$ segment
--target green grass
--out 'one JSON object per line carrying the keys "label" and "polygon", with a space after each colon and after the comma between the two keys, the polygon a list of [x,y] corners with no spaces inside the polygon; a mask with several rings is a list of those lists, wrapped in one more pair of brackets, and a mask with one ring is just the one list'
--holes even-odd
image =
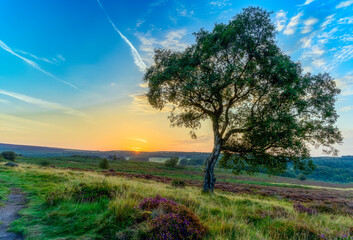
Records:
{"label": "green grass", "polygon": [[0,182],[0,208],[3,205],[5,200],[6,200],[6,196],[9,194],[10,190],[3,182]]}
{"label": "green grass", "polygon": [[[166,167],[161,163],[166,159],[160,158],[152,158],[153,162],[132,161],[110,160],[109,163],[109,169],[114,169],[115,171],[128,173],[141,174],[150,174],[161,177],[165,177],[183,180],[187,179],[190,180],[203,180],[203,171],[202,167],[187,167],[183,169],[179,168],[172,168]],[[101,159],[99,158],[71,157],[19,157],[16,162],[23,163],[29,163],[39,165],[41,162],[45,161],[49,162],[49,165],[57,167],[70,168],[90,169],[95,170],[101,170],[98,166]],[[267,175],[260,174],[260,175],[251,177],[252,180],[238,180],[233,174],[226,170],[220,169],[216,169],[217,181],[221,181],[244,184],[248,184],[266,186],[291,187],[304,188],[310,188],[310,186],[304,186],[301,184],[295,184],[283,182],[281,183],[274,183],[270,181]]]}
{"label": "green grass", "polygon": [[[107,177],[97,172],[84,172],[61,169],[55,169],[22,164],[17,168],[7,168],[0,164],[0,178],[7,183],[16,185],[28,193],[29,207],[21,211],[22,217],[12,224],[12,230],[24,233],[27,239],[119,239],[119,233],[135,227],[133,217],[135,208],[142,199],[158,194],[184,205],[192,210],[210,230],[209,239],[315,239],[323,233],[328,239],[334,239],[353,225],[353,217],[346,215],[336,215],[320,213],[316,215],[309,215],[295,211],[291,202],[268,197],[260,197],[256,195],[241,195],[216,191],[215,195],[202,194],[199,188],[187,187],[183,189],[172,188],[168,185],[145,180],[129,179],[122,177]],[[89,198],[85,195],[84,199],[94,199],[90,201],[78,201],[77,193],[81,186],[88,186],[96,191],[91,192]],[[114,195],[106,195],[106,189]],[[102,196],[97,199],[96,194]]]}

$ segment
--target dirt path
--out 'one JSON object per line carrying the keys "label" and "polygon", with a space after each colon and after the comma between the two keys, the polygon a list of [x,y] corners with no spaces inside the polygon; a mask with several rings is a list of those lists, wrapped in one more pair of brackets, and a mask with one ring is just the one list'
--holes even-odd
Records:
{"label": "dirt path", "polygon": [[17,213],[25,206],[25,196],[23,192],[19,189],[17,188],[12,188],[9,197],[4,206],[0,207],[0,240],[17,240],[24,239],[22,236],[11,232],[7,232],[9,226],[11,222],[15,220],[19,217]]}

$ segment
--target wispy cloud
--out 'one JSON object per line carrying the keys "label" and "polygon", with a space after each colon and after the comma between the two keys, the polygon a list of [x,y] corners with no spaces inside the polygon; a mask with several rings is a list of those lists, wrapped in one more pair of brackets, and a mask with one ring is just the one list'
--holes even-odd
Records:
{"label": "wispy cloud", "polygon": [[61,132],[66,130],[65,129],[56,125],[49,124],[44,122],[41,122],[30,120],[27,118],[23,118],[16,116],[5,114],[0,114],[0,132],[4,134],[9,134],[9,136],[13,136],[17,133],[21,135],[18,136],[23,136],[25,132],[31,135],[35,132],[40,132],[46,134],[47,134],[47,130],[48,128],[52,130],[61,131]]}
{"label": "wispy cloud", "polygon": [[283,10],[278,10],[280,11],[276,12],[275,23],[277,31],[282,31],[285,27],[287,20],[286,14],[287,16],[287,14],[288,13]]}
{"label": "wispy cloud", "polygon": [[136,49],[133,45],[118,29],[105,10],[100,2],[100,0],[97,0],[98,3],[103,12],[110,23],[114,29],[120,36],[129,46],[131,50],[134,61],[137,67],[143,72],[145,71],[147,67],[140,55]]}
{"label": "wispy cloud", "polygon": [[299,6],[303,6],[308,5],[316,0],[306,0],[304,4],[298,5]]}
{"label": "wispy cloud", "polygon": [[303,12],[301,12],[299,13],[290,19],[290,21],[286,27],[284,31],[284,34],[289,35],[293,34],[295,32],[300,21],[300,19],[303,15]]}
{"label": "wispy cloud", "polygon": [[42,61],[48,63],[52,64],[56,64],[55,60],[49,60],[48,58],[40,57],[37,56],[31,53],[17,49],[15,51],[21,54],[27,55],[36,60]]}
{"label": "wispy cloud", "polygon": [[338,87],[342,90],[341,95],[344,96],[348,96],[353,95],[353,75],[347,74],[349,75],[343,76],[345,77],[335,79],[336,82]]}
{"label": "wispy cloud", "polygon": [[327,27],[329,25],[335,20],[334,16],[336,15],[334,14],[328,16],[324,19],[326,20],[321,24],[321,28],[323,28],[323,29]]}
{"label": "wispy cloud", "polygon": [[136,34],[141,43],[140,47],[139,48],[143,53],[143,57],[146,63],[147,62],[150,66],[153,62],[154,50],[158,48],[165,48],[170,49],[176,51],[183,51],[188,45],[184,39],[187,33],[186,29],[182,29],[178,30],[175,30],[167,32],[165,36],[161,39],[158,39],[151,36],[151,34]]}
{"label": "wispy cloud", "polygon": [[62,105],[57,103],[51,102],[37,98],[31,97],[23,94],[7,91],[0,89],[0,94],[14,98],[23,102],[24,102],[35,105],[35,106],[47,109],[59,111],[63,112],[67,114],[76,116],[81,117],[86,119],[90,118],[85,114],[72,108]]}
{"label": "wispy cloud", "polygon": [[129,138],[129,140],[138,141],[138,142],[147,143],[147,140],[140,138]]}
{"label": "wispy cloud", "polygon": [[77,90],[79,90],[76,86],[68,82],[57,77],[51,73],[47,71],[42,68],[35,62],[17,53],[11,48],[2,41],[0,39],[0,47],[4,50],[15,56],[19,58],[34,68],[48,76],[69,86],[76,89]]}
{"label": "wispy cloud", "polygon": [[211,5],[215,7],[224,8],[222,7],[233,5],[228,1],[230,0],[220,0],[216,1],[211,1],[210,4]]}
{"label": "wispy cloud", "polygon": [[353,24],[353,17],[347,17],[343,18],[340,18],[338,21],[339,24]]}
{"label": "wispy cloud", "polygon": [[338,63],[347,61],[353,59],[353,45],[348,45],[344,46],[337,51],[334,56],[336,62],[338,62]]}
{"label": "wispy cloud", "polygon": [[340,109],[342,111],[348,111],[353,110],[353,106],[347,106]]}
{"label": "wispy cloud", "polygon": [[4,99],[0,99],[0,103],[9,104],[10,102],[9,101]]}
{"label": "wispy cloud", "polygon": [[313,25],[315,25],[318,21],[318,19],[312,17],[310,18],[305,20],[304,23],[304,27],[303,27],[301,32],[304,34],[307,33],[311,32],[313,29]]}
{"label": "wispy cloud", "polygon": [[339,3],[336,7],[337,9],[340,8],[345,8],[353,4],[353,0],[349,0],[347,1],[343,1]]}
{"label": "wispy cloud", "polygon": [[141,18],[137,19],[136,23],[136,27],[140,27],[142,24],[146,22],[146,17],[147,17],[153,12],[154,8],[158,7],[167,3],[169,1],[167,0],[157,0],[149,4],[149,6],[147,10]]}

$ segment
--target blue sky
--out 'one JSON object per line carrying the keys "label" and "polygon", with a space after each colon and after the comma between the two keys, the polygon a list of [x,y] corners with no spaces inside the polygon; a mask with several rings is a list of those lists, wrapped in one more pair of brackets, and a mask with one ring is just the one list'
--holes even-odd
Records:
{"label": "blue sky", "polygon": [[[351,122],[353,118],[353,0],[258,1],[204,0],[200,1],[164,0],[147,1],[77,0],[1,0],[0,8],[0,142],[92,149],[179,150],[208,151],[211,147],[211,138],[207,124],[200,132],[198,141],[193,142],[185,129],[170,129],[166,113],[153,111],[148,105],[142,95],[146,90],[142,83],[144,69],[153,63],[153,49],[162,47],[181,51],[195,40],[192,34],[202,28],[211,30],[215,23],[227,22],[245,6],[259,6],[273,12],[272,19],[278,30],[278,45],[296,61],[301,61],[305,70],[314,73],[329,71],[343,91],[336,106],[340,116],[338,123],[345,137],[345,143],[339,147],[341,154],[353,154],[353,126]],[[315,150],[314,155],[321,154]]]}

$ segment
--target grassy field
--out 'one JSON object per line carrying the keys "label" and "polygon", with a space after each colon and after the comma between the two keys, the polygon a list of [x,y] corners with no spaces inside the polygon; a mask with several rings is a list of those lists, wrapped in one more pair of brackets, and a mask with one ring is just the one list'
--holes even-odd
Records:
{"label": "grassy field", "polygon": [[[195,167],[187,167],[183,169],[177,168],[169,168],[160,163],[164,162],[165,158],[153,158],[153,162],[133,161],[111,160],[109,161],[110,169],[120,172],[136,174],[151,174],[155,176],[172,178],[176,179],[203,180],[203,169],[201,166]],[[224,182],[270,186],[309,187],[319,186],[337,188],[349,188],[353,189],[353,184],[341,184],[325,183],[318,181],[312,181],[308,180],[302,181],[294,178],[278,177],[270,177],[264,174],[260,174],[255,176],[235,176],[227,170],[220,169],[216,169],[215,172],[216,173],[217,181]],[[74,168],[99,170],[99,163],[101,159],[97,158],[75,157],[19,157],[16,161],[20,163],[29,163],[39,165],[45,161],[50,166],[69,168]]]}
{"label": "grassy field", "polygon": [[[298,211],[293,208],[293,201],[279,198],[275,196],[269,197],[251,194],[236,194],[227,192],[217,191],[215,195],[203,195],[198,187],[188,187],[181,189],[172,187],[168,184],[160,183],[150,180],[112,176],[107,176],[103,173],[90,171],[81,171],[22,164],[17,168],[9,168],[0,164],[0,179],[6,183],[19,187],[26,192],[29,201],[28,208],[21,211],[21,218],[12,223],[12,230],[23,233],[28,239],[126,239],[127,233],[138,235],[148,227],[142,223],[136,223],[137,206],[145,197],[152,197],[158,194],[185,206],[194,212],[209,229],[207,239],[351,239],[353,220],[351,212],[347,211],[342,211],[336,208],[328,209],[318,209],[317,213],[313,214]],[[84,188],[94,190],[91,201],[77,201]],[[0,186],[0,197],[6,195],[7,189]],[[102,192],[102,188],[113,194],[94,195]],[[69,160],[65,167],[69,166]]]}

